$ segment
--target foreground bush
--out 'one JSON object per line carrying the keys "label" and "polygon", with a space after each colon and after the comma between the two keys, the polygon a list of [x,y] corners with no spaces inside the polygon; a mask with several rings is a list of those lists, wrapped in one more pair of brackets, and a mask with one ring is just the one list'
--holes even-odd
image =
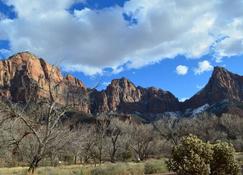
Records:
{"label": "foreground bush", "polygon": [[167,160],[167,165],[170,170],[175,172],[179,175],[229,175],[227,174],[234,175],[239,175],[239,167],[234,157],[235,151],[232,145],[226,143],[220,142],[214,145],[204,142],[195,136],[191,135],[183,138],[181,144],[177,146],[175,146],[172,152],[172,157],[168,162]]}
{"label": "foreground bush", "polygon": [[226,175],[230,174],[231,175],[235,175],[239,174],[239,166],[236,162],[234,157],[235,151],[232,145],[227,143],[223,143],[221,142],[216,144],[212,147],[213,153],[213,158],[210,163],[211,173],[213,175]]}
{"label": "foreground bush", "polygon": [[203,141],[199,139],[195,136],[191,136],[183,138],[181,144],[175,147],[174,148],[172,152],[172,157],[167,163],[170,170],[177,172],[178,175],[209,175],[209,164],[212,158],[213,153],[211,147],[208,143],[204,143]]}

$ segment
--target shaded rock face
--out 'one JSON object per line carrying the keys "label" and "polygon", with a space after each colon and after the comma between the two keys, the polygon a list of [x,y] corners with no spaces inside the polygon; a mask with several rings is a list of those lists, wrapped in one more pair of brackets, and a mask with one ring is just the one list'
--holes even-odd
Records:
{"label": "shaded rock face", "polygon": [[243,76],[231,73],[224,68],[220,67],[215,67],[215,68],[211,77],[207,85],[200,91],[190,99],[184,102],[183,107],[186,108],[196,108],[205,104],[210,104],[210,105],[214,104],[219,103],[226,100],[230,102],[242,102],[243,100]]}
{"label": "shaded rock face", "polygon": [[128,113],[162,113],[168,111],[174,111],[179,110],[179,101],[174,95],[169,92],[154,88],[145,88],[137,87],[131,82],[124,78],[120,78],[122,79],[117,79],[113,80],[106,90],[98,92],[93,93],[93,98],[95,102],[93,108],[95,113],[107,112],[111,112],[111,111],[115,112]]}

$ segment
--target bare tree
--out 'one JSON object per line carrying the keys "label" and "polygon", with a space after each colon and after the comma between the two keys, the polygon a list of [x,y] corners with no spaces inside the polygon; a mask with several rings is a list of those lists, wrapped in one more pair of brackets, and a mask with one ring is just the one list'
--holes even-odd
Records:
{"label": "bare tree", "polygon": [[108,152],[110,159],[110,160],[113,164],[116,160],[116,155],[118,150],[120,146],[119,142],[120,140],[120,138],[123,133],[122,128],[123,122],[121,121],[117,118],[112,118],[109,125],[107,129],[107,134],[106,138],[107,141],[106,148]]}
{"label": "bare tree", "polygon": [[160,120],[153,123],[152,124],[155,130],[156,131],[160,134],[161,138],[162,139],[166,139],[164,140],[170,141],[173,143],[171,144],[177,145],[179,143],[180,137],[180,132],[177,132],[180,130],[179,125],[180,120],[177,118],[167,117],[165,117],[161,119]]}
{"label": "bare tree", "polygon": [[131,124],[128,131],[128,135],[130,138],[129,143],[130,141],[129,145],[133,152],[134,152],[136,160],[138,161],[142,161],[148,158],[149,153],[151,148],[152,148],[153,134],[153,127],[150,125],[145,125]]}
{"label": "bare tree", "polygon": [[[38,83],[29,77],[27,72],[22,72],[25,74],[20,79],[21,86],[23,89],[24,104],[14,104],[9,101],[7,105],[2,102],[1,107],[4,111],[4,116],[2,119],[2,123],[10,119],[13,123],[10,129],[12,137],[11,138],[11,145],[15,145],[13,150],[21,150],[21,147],[31,151],[29,155],[27,156],[29,161],[29,168],[28,172],[33,173],[38,166],[40,161],[46,157],[50,151],[57,151],[63,148],[64,145],[68,143],[72,133],[68,128],[64,127],[62,121],[66,114],[71,108],[69,106],[61,105],[57,102],[58,100],[59,85],[63,82],[60,81],[58,82],[53,79],[54,72],[57,70],[53,66],[50,71],[50,74],[42,81],[46,81],[47,87],[47,91],[45,88],[45,93],[47,93],[47,97],[44,99],[40,99],[39,96],[41,90],[43,94],[43,90],[38,84],[43,77],[39,77]],[[20,136],[16,138],[15,133],[12,131],[16,129],[15,123],[21,124],[23,132],[18,133]]]}
{"label": "bare tree", "polygon": [[110,125],[110,120],[105,116],[101,116],[97,121],[95,127],[96,130],[95,135],[96,143],[97,153],[97,157],[99,161],[99,164],[103,163],[102,162],[104,149],[105,143],[105,139],[107,134],[109,123]]}

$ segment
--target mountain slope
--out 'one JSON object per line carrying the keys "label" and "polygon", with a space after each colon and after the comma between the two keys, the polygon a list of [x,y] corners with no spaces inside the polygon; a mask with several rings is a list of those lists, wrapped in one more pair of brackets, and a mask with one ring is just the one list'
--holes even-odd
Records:
{"label": "mountain slope", "polygon": [[15,55],[6,60],[0,61],[0,96],[6,98],[10,99],[14,102],[26,102],[26,95],[29,95],[31,90],[31,82],[34,81],[40,87],[38,93],[36,94],[36,98],[50,98],[49,93],[50,88],[49,83],[53,88],[57,85],[59,86],[55,90],[53,95],[58,103],[65,105],[69,105],[73,106],[78,110],[86,113],[90,113],[94,114],[111,112],[116,113],[162,113],[168,111],[179,110],[179,101],[174,95],[161,89],[151,88],[146,89],[146,88],[137,87],[130,81],[124,78],[113,80],[106,90],[100,91],[95,90],[90,92],[81,81],[75,78],[70,75],[63,77],[59,69],[47,63],[43,60],[28,52],[23,52]]}
{"label": "mountain slope", "polygon": [[[243,76],[232,73],[221,67],[215,67],[212,75],[207,85],[200,91],[187,101],[180,103],[176,97],[170,92],[152,87],[148,88],[137,87],[132,82],[125,78],[117,79],[113,80],[106,89],[101,91],[88,89],[81,81],[70,75],[63,76],[58,68],[47,63],[42,59],[28,52],[23,52],[12,56],[6,60],[0,61],[0,97],[9,99],[15,102],[22,103],[26,103],[28,95],[32,94],[32,82],[36,83],[39,87],[37,92],[34,97],[36,99],[42,99],[55,98],[57,103],[64,105],[68,105],[72,106],[78,111],[94,115],[102,113],[123,114],[135,114],[146,118],[152,115],[154,119],[157,114],[172,115],[191,116],[206,111],[220,115],[223,113],[231,113],[243,116]],[[50,95],[50,89],[54,90]]]}
{"label": "mountain slope", "polygon": [[238,75],[230,72],[224,68],[220,67],[215,67],[211,77],[209,81],[205,87],[191,98],[183,103],[183,107],[184,109],[193,108],[198,108],[203,105],[207,104],[210,106],[208,110],[211,112],[220,114],[224,112],[227,112],[234,113],[234,111],[238,111],[237,114],[241,112],[241,108],[236,107],[243,102],[243,76]]}
{"label": "mountain slope", "polygon": [[[73,96],[77,93],[85,92],[86,88],[83,83],[79,80],[75,78],[70,75],[63,77],[59,69],[47,63],[42,59],[38,58],[34,55],[28,52],[23,52],[12,56],[6,60],[0,61],[0,96],[6,98],[10,99],[14,102],[18,102],[23,103],[27,101],[28,96],[33,93],[33,83],[37,83],[39,88],[37,93],[35,94],[36,98],[50,98],[50,89],[53,89],[53,96],[57,102],[63,105],[70,104],[74,105],[78,104],[78,109],[89,113],[89,109],[87,105],[81,102],[77,95]],[[58,85],[56,89],[55,87]]]}
{"label": "mountain slope", "polygon": [[122,79],[117,79],[113,80],[109,86],[104,90],[100,92],[96,91],[92,94],[93,99],[95,99],[93,105],[91,109],[93,109],[93,113],[108,112],[133,113],[162,113],[168,111],[174,111],[179,110],[179,101],[174,95],[167,91],[161,89],[153,88],[154,87],[148,88],[136,87],[132,82],[125,78],[120,78]]}

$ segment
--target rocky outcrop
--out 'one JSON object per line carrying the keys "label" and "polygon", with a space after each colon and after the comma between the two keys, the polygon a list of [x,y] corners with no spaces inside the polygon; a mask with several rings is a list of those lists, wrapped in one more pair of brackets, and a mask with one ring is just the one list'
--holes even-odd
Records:
{"label": "rocky outcrop", "polygon": [[[47,63],[42,59],[28,52],[23,52],[15,55],[6,60],[0,62],[0,95],[3,97],[8,98],[15,102],[26,102],[28,97],[31,97],[37,99],[42,99],[55,98],[55,101],[64,105],[70,105],[83,112],[95,114],[111,112],[116,113],[160,113],[168,111],[179,110],[179,101],[169,92],[154,88],[149,88],[147,89],[135,86],[132,82],[125,78],[117,79],[113,80],[106,90],[100,91],[95,90],[90,92],[81,81],[70,75],[63,77],[59,69]],[[38,89],[33,88],[33,83],[38,84]]]}
{"label": "rocky outcrop", "polygon": [[69,75],[64,78],[58,68],[47,63],[42,59],[37,57],[29,52],[23,52],[12,56],[6,60],[0,61],[0,94],[2,97],[11,99],[14,102],[26,102],[30,97],[32,101],[34,97],[35,99],[46,98],[54,98],[59,103],[64,105],[68,104],[74,106],[83,111],[89,112],[89,106],[80,102],[79,95],[86,92],[86,88],[83,83],[79,80]]}
{"label": "rocky outcrop", "polygon": [[108,112],[114,111],[112,112],[131,113],[162,113],[168,111],[174,111],[179,110],[179,102],[177,98],[172,94],[170,92],[164,91],[161,89],[136,87],[132,82],[125,78],[120,78],[122,79],[117,79],[113,80],[106,90],[99,92],[96,91],[93,97],[96,101],[93,109],[98,113],[103,112]]}
{"label": "rocky outcrop", "polygon": [[196,108],[206,104],[212,105],[213,104],[219,103],[226,100],[232,102],[236,101],[239,102],[243,101],[243,76],[238,75],[230,72],[224,68],[220,67],[215,67],[212,75],[208,83],[204,88],[191,98],[184,103],[184,108]]}
{"label": "rocky outcrop", "polygon": [[47,63],[42,59],[28,52],[23,52],[15,55],[6,60],[0,61],[0,97],[9,99],[14,102],[25,103],[29,100],[35,100],[39,99],[43,100],[53,98],[58,104],[73,106],[77,111],[89,114],[95,114],[108,113],[114,115],[128,115],[132,114],[146,117],[151,116],[157,116],[153,114],[178,114],[183,115],[203,112],[205,110],[217,114],[221,114],[226,112],[236,114],[243,114],[243,76],[237,75],[228,71],[224,68],[219,67],[215,67],[212,76],[207,84],[204,88],[191,98],[183,103],[180,103],[176,97],[170,92],[152,87],[148,88],[137,87],[132,82],[125,78],[117,79],[113,80],[106,89],[101,91],[88,89],[81,81],[71,75],[63,76],[58,68]]}

